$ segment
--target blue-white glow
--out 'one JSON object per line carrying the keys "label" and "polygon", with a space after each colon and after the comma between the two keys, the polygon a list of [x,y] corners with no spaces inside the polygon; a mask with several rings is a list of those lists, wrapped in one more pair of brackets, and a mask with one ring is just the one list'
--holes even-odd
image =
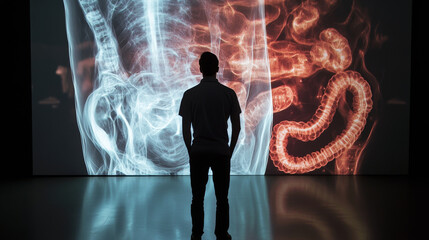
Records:
{"label": "blue-white glow", "polygon": [[[192,226],[190,211],[191,196],[190,177],[182,176],[177,177],[126,177],[114,178],[106,177],[88,178],[82,204],[80,224],[77,233],[77,239],[111,239],[117,237],[124,239],[190,239]],[[271,230],[270,209],[267,191],[267,184],[264,176],[231,176],[229,199],[230,211],[230,227],[229,231],[235,239],[271,239]],[[204,239],[215,239],[214,233],[216,210],[216,201],[213,182],[210,177],[207,185],[205,203],[205,230]]]}
{"label": "blue-white glow", "polygon": [[[86,0],[74,1],[64,0],[66,15],[71,65],[75,87],[77,119],[82,141],[85,162],[89,174],[161,175],[166,174],[189,174],[188,155],[181,135],[181,119],[178,115],[178,108],[184,91],[197,84],[202,77],[196,64],[201,53],[208,50],[219,56],[221,63],[218,79],[224,84],[229,86],[231,79],[239,87],[236,89],[242,109],[242,131],[231,161],[231,174],[265,174],[272,121],[272,109],[269,67],[267,56],[263,4],[257,1],[247,7],[248,11],[244,13],[249,21],[242,24],[243,28],[239,36],[219,30],[227,19],[220,16],[225,6],[204,1],[182,1],[178,0],[162,1],[106,1]],[[235,48],[230,50],[222,46],[226,42]]]}

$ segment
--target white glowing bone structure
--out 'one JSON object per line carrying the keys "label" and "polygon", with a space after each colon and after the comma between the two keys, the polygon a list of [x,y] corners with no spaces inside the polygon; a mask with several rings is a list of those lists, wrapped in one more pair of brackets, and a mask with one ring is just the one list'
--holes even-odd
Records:
{"label": "white glowing bone structure", "polygon": [[[231,174],[264,174],[268,158],[272,119],[271,93],[268,56],[265,39],[265,23],[254,19],[264,19],[264,10],[262,0],[250,8],[243,8],[247,12],[227,11],[230,7],[203,1],[190,2],[176,1],[112,1],[80,0],[76,8],[76,2],[65,0],[71,63],[76,91],[76,107],[78,123],[81,134],[85,163],[89,174],[157,174],[189,174],[188,154],[182,138],[181,129],[181,119],[178,115],[179,104],[184,91],[197,84],[201,76],[195,64],[203,51],[211,51],[218,55],[222,63],[218,76],[221,83],[229,85],[228,79],[232,81],[244,91],[239,94],[240,105],[247,114],[247,101],[255,100],[259,93],[265,92],[256,99],[264,108],[250,114],[247,119],[242,115],[242,129],[251,124],[250,119],[254,119],[253,131],[246,133],[242,131],[231,161]],[[82,60],[77,46],[82,37],[94,42],[96,47],[93,82],[93,89],[86,96],[81,89],[81,81],[74,64]],[[230,33],[224,29],[229,18],[221,16],[226,12],[250,21],[241,23],[241,27]],[[81,10],[94,38],[79,35],[84,31],[77,31],[76,20],[80,15]]]}
{"label": "white glowing bone structure", "polygon": [[[308,172],[326,165],[328,162],[341,155],[344,150],[350,148],[358,138],[365,126],[367,116],[372,108],[372,94],[369,84],[363,79],[359,73],[353,71],[339,72],[331,78],[327,86],[319,107],[310,121],[306,122],[283,121],[275,126],[273,132],[270,149],[270,155],[275,166],[285,173],[301,173]],[[302,157],[297,157],[289,155],[286,148],[288,144],[288,137],[295,138],[301,141],[312,141],[319,137],[322,132],[327,129],[333,118],[339,100],[341,96],[345,91],[350,91],[353,95],[353,113],[349,116],[347,126],[339,136],[334,140],[320,150],[306,155]]]}
{"label": "white glowing bone structure", "polygon": [[99,69],[102,70],[102,75],[105,71],[118,74],[120,72],[119,65],[119,60],[116,41],[113,37],[112,32],[108,24],[105,19],[102,15],[97,1],[93,0],[82,0],[80,2],[88,23],[92,29],[94,34],[95,40],[97,43],[98,48],[98,52],[96,60],[100,64]]}

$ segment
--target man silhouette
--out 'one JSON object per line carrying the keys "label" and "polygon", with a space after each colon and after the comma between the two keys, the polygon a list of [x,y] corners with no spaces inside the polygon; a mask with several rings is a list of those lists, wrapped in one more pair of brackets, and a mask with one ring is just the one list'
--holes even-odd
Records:
{"label": "man silhouette", "polygon": [[[182,126],[183,136],[190,158],[190,171],[192,194],[191,212],[192,222],[192,234],[191,239],[200,239],[203,233],[204,221],[204,202],[205,190],[208,179],[209,168],[211,168],[213,173],[213,180],[217,202],[216,209],[216,219],[215,234],[218,240],[232,239],[228,232],[229,224],[229,212],[228,193],[230,181],[230,160],[236,144],[240,130],[240,120],[239,115],[241,111],[237,97],[233,90],[219,83],[216,77],[219,62],[216,56],[209,52],[204,52],[199,59],[200,70],[204,77],[198,85],[185,91],[181,103],[179,113],[182,117]],[[230,146],[228,144],[227,121],[231,117],[232,130]],[[193,128],[193,140],[191,145],[191,123]]]}

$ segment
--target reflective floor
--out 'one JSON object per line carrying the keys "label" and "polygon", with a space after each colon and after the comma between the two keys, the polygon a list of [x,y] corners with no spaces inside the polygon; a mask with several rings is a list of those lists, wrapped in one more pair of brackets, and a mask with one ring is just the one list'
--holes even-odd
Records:
{"label": "reflective floor", "polygon": [[[191,193],[189,176],[170,176],[152,177],[42,177],[2,180],[0,187],[1,193],[1,235],[10,237],[5,239],[129,239],[190,239],[191,229],[190,209]],[[417,196],[412,181],[406,176],[389,177],[375,176],[232,176],[229,195],[230,205],[230,233],[234,239],[252,240],[315,239],[411,239],[410,228],[414,221],[414,200]],[[206,193],[205,210],[205,232],[203,239],[215,239],[214,233],[215,199],[213,185],[210,178]]]}

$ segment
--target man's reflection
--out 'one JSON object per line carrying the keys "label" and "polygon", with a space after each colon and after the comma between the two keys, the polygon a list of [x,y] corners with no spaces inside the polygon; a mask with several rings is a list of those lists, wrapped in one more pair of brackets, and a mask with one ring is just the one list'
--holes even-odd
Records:
{"label": "man's reflection", "polygon": [[[80,223],[79,239],[189,239],[191,225],[189,200],[191,200],[189,176],[164,177],[96,177],[88,178],[82,206],[82,219]],[[229,196],[231,205],[230,232],[238,239],[271,239],[269,210],[265,178],[264,176],[231,176],[230,192]],[[213,234],[216,209],[213,182],[209,181],[206,192],[206,199],[205,232]],[[207,234],[206,239],[215,239],[214,235]]]}

